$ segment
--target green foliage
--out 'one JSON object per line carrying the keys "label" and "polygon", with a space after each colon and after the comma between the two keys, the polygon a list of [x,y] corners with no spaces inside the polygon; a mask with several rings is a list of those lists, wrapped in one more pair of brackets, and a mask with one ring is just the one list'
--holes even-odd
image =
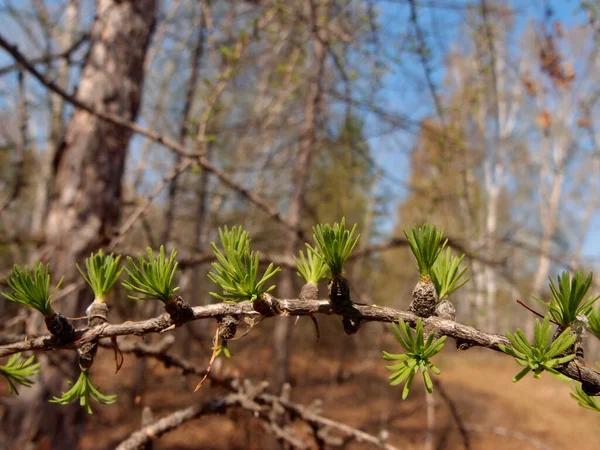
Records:
{"label": "green foliage", "polygon": [[215,353],[215,357],[220,355],[222,352],[225,357],[229,359],[232,355],[228,347],[228,342],[227,340],[223,340],[221,344],[217,346]]}
{"label": "green foliage", "polygon": [[595,335],[600,340],[600,307],[595,307],[597,308],[593,308],[588,317],[589,323],[589,329],[591,333]]}
{"label": "green foliage", "polygon": [[340,223],[334,223],[333,227],[328,224],[313,226],[313,236],[316,246],[316,250],[309,246],[314,252],[322,258],[329,268],[333,277],[343,274],[343,265],[355,247],[360,237],[359,233],[355,238],[356,223],[350,231],[346,230],[345,225],[345,218],[342,218]]}
{"label": "green foliage", "polygon": [[34,363],[35,359],[34,354],[26,360],[21,359],[21,353],[17,353],[10,356],[6,365],[0,367],[0,375],[5,377],[9,385],[9,393],[19,395],[16,385],[19,384],[28,387],[32,386],[35,382],[28,378],[39,373],[40,363]]}
{"label": "green foliage", "polygon": [[85,408],[89,415],[93,413],[90,404],[90,397],[100,404],[111,404],[116,401],[117,395],[104,395],[93,385],[88,370],[83,370],[80,375],[79,378],[74,385],[70,380],[69,383],[71,389],[63,393],[61,397],[55,397],[49,402],[64,405],[66,405],[78,399],[81,406]]}
{"label": "green foliage", "polygon": [[437,292],[440,301],[452,294],[468,282],[470,278],[462,279],[466,272],[466,267],[460,269],[460,265],[464,259],[464,255],[458,257],[452,256],[450,248],[446,248],[446,251],[442,251],[436,260],[431,271],[431,278]]}
{"label": "green foliage", "polygon": [[402,319],[398,319],[399,327],[392,323],[393,330],[396,337],[401,346],[405,349],[407,353],[401,354],[391,354],[387,352],[383,351],[383,359],[390,361],[402,361],[398,364],[386,367],[394,372],[390,377],[390,385],[395,386],[407,380],[402,393],[402,399],[406,399],[408,395],[414,377],[420,368],[422,373],[427,391],[431,393],[433,389],[433,385],[428,371],[430,370],[438,376],[441,371],[431,363],[430,359],[442,350],[446,336],[434,341],[434,334],[431,332],[425,342],[423,328],[421,317],[416,322],[415,336],[408,325]]}
{"label": "green foliage", "polygon": [[318,254],[316,250],[307,245],[307,256],[305,257],[304,252],[300,250],[300,258],[294,257],[296,264],[298,277],[299,276],[304,279],[306,283],[318,284],[322,280],[327,278],[329,269],[322,256]]}
{"label": "green foliage", "polygon": [[147,260],[141,255],[138,257],[139,265],[130,257],[127,258],[129,266],[125,270],[129,277],[129,280],[122,283],[125,288],[141,295],[137,296],[129,295],[129,298],[136,300],[158,299],[166,303],[172,300],[175,292],[179,290],[179,287],[173,287],[174,278],[178,264],[175,259],[177,255],[177,251],[173,250],[168,260],[165,256],[164,246],[161,245],[157,259],[155,258],[151,248],[147,247]]}
{"label": "green foliage", "polygon": [[435,262],[447,243],[447,240],[442,242],[443,238],[443,229],[439,230],[434,226],[427,223],[420,227],[414,227],[409,230],[404,230],[404,233],[408,240],[411,250],[417,261],[417,267],[420,275],[423,280],[429,279]]}
{"label": "green foliage", "polygon": [[537,301],[548,307],[550,316],[553,320],[563,327],[570,326],[576,319],[578,314],[588,316],[592,310],[592,305],[600,296],[585,301],[586,296],[593,280],[593,274],[589,273],[585,279],[582,271],[577,271],[573,278],[570,273],[566,271],[557,276],[558,283],[556,286],[550,278],[550,287],[552,294],[552,299],[547,303],[535,297],[533,298]]}
{"label": "green foliage", "polygon": [[581,407],[600,413],[600,400],[597,399],[586,394],[582,389],[581,384],[576,384],[578,385],[572,388],[573,392],[570,394],[572,398],[576,400]]}
{"label": "green foliage", "polygon": [[255,300],[265,293],[274,289],[276,285],[265,286],[267,281],[280,271],[279,267],[275,268],[272,262],[267,268],[261,278],[257,281],[259,265],[259,251],[250,251],[250,239],[248,233],[240,226],[234,226],[230,231],[226,225],[223,229],[219,228],[219,233],[223,251],[218,248],[215,242],[211,242],[211,246],[217,258],[217,262],[212,264],[212,270],[208,275],[209,279],[215,283],[223,290],[223,294],[210,292],[210,295],[223,300],[232,301]]}
{"label": "green foliage", "polygon": [[575,358],[575,353],[564,356],[560,355],[571,347],[577,340],[577,335],[572,333],[570,328],[566,328],[555,340],[551,342],[552,334],[552,329],[548,317],[541,324],[536,318],[534,332],[534,342],[532,346],[519,328],[515,334],[507,333],[507,336],[513,347],[507,347],[499,344],[500,350],[514,357],[517,363],[525,368],[513,377],[513,382],[517,382],[533,370],[535,378],[539,378],[542,372],[545,370],[560,378],[564,378],[559,372],[555,370],[556,366],[569,362]]}
{"label": "green foliage", "polygon": [[15,291],[11,294],[2,292],[2,295],[9,300],[19,303],[37,310],[45,316],[50,316],[54,313],[50,305],[50,301],[62,283],[64,276],[50,293],[50,286],[51,278],[49,272],[49,265],[44,266],[41,262],[35,263],[32,272],[26,265],[24,269],[16,264],[6,280],[7,285]]}
{"label": "green foliage", "polygon": [[77,268],[84,279],[93,290],[96,299],[103,301],[109,291],[118,280],[124,269],[118,268],[122,256],[115,257],[114,254],[105,255],[101,248],[96,254],[92,253],[85,261],[87,275],[77,263]]}

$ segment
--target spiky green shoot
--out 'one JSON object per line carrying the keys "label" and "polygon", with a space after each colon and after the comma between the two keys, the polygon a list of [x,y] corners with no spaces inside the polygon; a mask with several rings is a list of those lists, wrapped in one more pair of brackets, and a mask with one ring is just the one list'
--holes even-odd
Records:
{"label": "spiky green shoot", "polygon": [[40,363],[35,363],[35,356],[33,355],[25,361],[21,357],[21,353],[17,353],[10,356],[5,366],[0,366],[0,375],[4,376],[9,385],[9,393],[19,395],[17,388],[17,384],[27,387],[33,386],[34,381],[29,378],[39,373]]}
{"label": "spiky green shoot", "polygon": [[567,363],[575,358],[575,354],[571,354],[564,356],[560,356],[575,343],[577,339],[577,335],[571,332],[571,328],[567,328],[552,342],[552,329],[547,316],[541,324],[536,318],[534,330],[534,344],[530,344],[523,332],[519,328],[515,334],[507,333],[507,337],[513,347],[508,347],[503,345],[499,345],[500,350],[514,357],[517,363],[525,368],[513,377],[513,382],[517,382],[530,372],[533,371],[535,379],[538,379],[544,370],[560,378],[566,378],[555,369],[559,365]]}
{"label": "spiky green shoot", "polygon": [[227,340],[223,340],[221,344],[217,346],[216,350],[215,351],[215,357],[220,355],[222,353],[226,358],[230,359],[232,355],[231,351],[228,347],[228,342]]}
{"label": "spiky green shoot", "polygon": [[174,279],[178,265],[176,261],[177,252],[172,250],[170,257],[166,259],[164,246],[161,245],[158,256],[155,258],[152,249],[148,246],[146,260],[141,254],[138,258],[138,265],[131,257],[127,257],[128,265],[125,269],[129,279],[121,283],[125,288],[141,295],[138,296],[130,295],[128,297],[135,300],[140,300],[157,299],[165,303],[173,302],[175,292],[179,291],[179,287],[174,286]]}
{"label": "spiky green shoot", "polygon": [[577,384],[574,388],[573,386],[571,396],[581,407],[600,413],[600,400],[590,396],[583,391],[581,384]]}
{"label": "spiky green shoot", "polygon": [[262,295],[274,289],[276,285],[266,286],[267,281],[280,271],[279,267],[275,268],[271,262],[259,280],[258,273],[260,261],[259,251],[250,251],[250,239],[248,233],[240,226],[233,226],[230,231],[226,225],[223,229],[219,228],[222,250],[218,248],[215,242],[210,243],[218,261],[212,264],[212,270],[208,275],[209,279],[219,286],[224,292],[220,293],[210,292],[212,296],[222,300],[235,302],[249,300],[253,302]]}
{"label": "spiky green shoot", "polygon": [[399,318],[397,327],[393,322],[392,327],[397,340],[406,351],[404,354],[393,354],[383,351],[383,359],[390,361],[401,361],[397,364],[385,367],[393,372],[390,378],[390,385],[394,386],[399,384],[406,380],[402,394],[402,400],[406,399],[409,393],[412,382],[415,376],[420,369],[423,375],[425,386],[428,392],[432,394],[433,388],[433,384],[429,372],[430,369],[434,374],[439,375],[440,371],[437,367],[433,365],[430,359],[442,350],[446,336],[434,341],[434,334],[430,333],[425,342],[423,327],[421,317],[417,321],[414,336],[411,328],[400,318]]}
{"label": "spiky green shoot", "polygon": [[467,267],[459,268],[464,258],[464,255],[458,257],[451,254],[450,248],[446,248],[446,250],[441,252],[434,264],[431,271],[431,279],[435,287],[438,294],[438,302],[446,299],[453,293],[469,282],[469,278],[462,279],[467,271]]}
{"label": "spiky green shoot", "polygon": [[106,256],[101,248],[97,253],[91,253],[90,257],[85,259],[85,266],[86,270],[85,273],[77,263],[77,268],[86,282],[92,289],[94,293],[96,301],[104,303],[108,292],[118,280],[122,273],[124,268],[119,269],[119,264],[122,256],[115,257],[113,253]]}
{"label": "spiky green shoot", "polygon": [[88,414],[93,414],[90,403],[90,398],[101,404],[111,404],[116,401],[117,395],[106,395],[101,393],[93,384],[88,371],[84,369],[81,373],[76,383],[74,384],[69,380],[69,384],[72,388],[63,393],[61,397],[55,397],[49,402],[66,405],[78,399],[81,406],[85,408]]}
{"label": "spiky green shoot", "polygon": [[439,230],[434,226],[429,224],[425,224],[420,227],[413,227],[408,230],[403,231],[408,240],[411,250],[417,261],[417,266],[421,279],[426,282],[430,280],[431,272],[435,262],[442,251],[445,247],[447,240],[443,241],[443,229]]}
{"label": "spiky green shoot", "polygon": [[350,231],[346,230],[345,225],[345,218],[342,218],[340,222],[333,225],[327,224],[320,224],[313,227],[313,238],[316,245],[316,254],[321,257],[330,269],[332,277],[342,276],[343,271],[343,265],[357,244],[361,234],[354,236],[356,229],[356,223]]}
{"label": "spiky green shoot", "polygon": [[574,276],[566,271],[557,276],[557,285],[550,278],[550,288],[552,295],[550,302],[545,302],[533,296],[535,300],[548,307],[550,316],[555,322],[564,327],[571,326],[576,319],[578,315],[582,315],[587,316],[591,313],[593,304],[600,296],[586,299],[588,292],[593,280],[593,274],[590,272],[585,279],[582,271],[577,271]]}
{"label": "spiky green shoot", "polygon": [[600,340],[600,307],[594,307],[589,314],[588,318],[589,322],[589,329],[591,333],[595,335]]}
{"label": "spiky green shoot", "polygon": [[306,258],[302,249],[299,253],[300,257],[298,259],[295,255],[294,258],[298,272],[297,273],[306,283],[310,283],[316,285],[321,281],[328,277],[329,268],[325,262],[322,256],[318,254],[316,250],[307,244],[307,253]]}
{"label": "spiky green shoot", "polygon": [[52,298],[63,282],[64,277],[59,281],[52,291],[50,289],[51,277],[49,271],[49,264],[45,265],[39,262],[35,262],[32,271],[26,265],[24,269],[18,265],[14,265],[13,269],[6,280],[7,284],[13,291],[13,293],[2,293],[3,296],[9,300],[29,307],[35,309],[41,313],[47,318],[53,316],[54,312],[50,304]]}

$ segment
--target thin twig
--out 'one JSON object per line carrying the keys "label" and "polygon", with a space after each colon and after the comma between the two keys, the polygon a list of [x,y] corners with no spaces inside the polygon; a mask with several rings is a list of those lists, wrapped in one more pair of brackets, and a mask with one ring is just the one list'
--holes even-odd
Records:
{"label": "thin twig", "polygon": [[219,334],[219,327],[217,327],[213,341],[213,351],[204,376],[197,385],[194,390],[194,393],[198,391],[210,374],[212,366],[216,358],[218,350]]}
{"label": "thin twig", "polygon": [[[544,316],[533,309],[520,300],[518,299],[517,298],[516,302],[540,318],[544,319],[546,317]],[[550,322],[558,326],[561,325],[555,321],[551,319],[549,319]]]}
{"label": "thin twig", "polygon": [[[89,40],[89,34],[86,33],[81,35],[70,47],[63,51],[55,54],[49,54],[38,58],[30,59],[31,64],[38,64],[43,63],[47,64],[57,59],[65,59],[69,60],[72,54],[78,50],[80,46]],[[0,68],[0,77],[5,75],[15,70],[19,69],[20,63],[8,65]]]}
{"label": "thin twig", "polygon": [[527,435],[521,432],[502,427],[488,427],[481,425],[468,423],[470,424],[465,424],[466,429],[474,432],[483,433],[492,433],[500,436],[511,437],[521,441],[540,450],[552,450],[552,448],[538,439]]}
{"label": "thin twig", "polygon": [[15,147],[15,151],[14,168],[13,172],[15,177],[12,191],[7,199],[0,207],[0,212],[2,212],[12,204],[18,197],[23,186],[24,168],[24,159],[25,149],[27,145],[27,105],[25,87],[25,80],[24,71],[19,68],[18,75],[18,109],[17,113],[18,121],[18,135]]}
{"label": "thin twig", "polygon": [[471,450],[470,437],[466,426],[459,413],[458,408],[456,404],[446,391],[442,383],[437,379],[432,379],[433,384],[443,400],[445,401],[449,408],[451,414],[453,418],[456,423],[463,441],[463,443],[465,450]]}
{"label": "thin twig", "polygon": [[200,153],[190,151],[184,146],[154,131],[138,125],[119,115],[98,111],[70,94],[45,76],[18,50],[17,46],[13,45],[0,34],[0,46],[13,56],[17,61],[43,85],[77,108],[85,111],[101,119],[116,125],[126,128],[170,149],[185,158],[192,159],[206,170],[214,174],[224,184],[248,200],[274,220],[288,228],[292,228],[287,219],[283,217],[273,205],[263,197],[252,192],[237,182],[224,171],[218,168]]}

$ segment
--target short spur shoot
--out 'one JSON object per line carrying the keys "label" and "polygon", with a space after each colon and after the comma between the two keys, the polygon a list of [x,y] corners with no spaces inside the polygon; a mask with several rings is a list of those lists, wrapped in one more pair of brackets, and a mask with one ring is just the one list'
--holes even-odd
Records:
{"label": "short spur shoot", "polygon": [[39,311],[44,317],[45,323],[49,332],[62,341],[67,342],[72,341],[75,335],[75,331],[71,323],[64,316],[59,313],[55,312],[51,306],[51,301],[53,297],[62,283],[63,279],[58,282],[54,289],[50,290],[51,278],[48,266],[38,262],[34,264],[32,271],[26,265],[24,269],[18,265],[14,265],[13,269],[5,281],[14,292],[1,294],[9,300],[23,305]]}
{"label": "short spur shoot", "polygon": [[443,230],[438,230],[434,225],[426,224],[421,227],[415,227],[404,231],[409,243],[412,252],[417,262],[420,279],[413,292],[412,299],[409,310],[421,317],[429,317],[434,314],[439,298],[434,284],[432,281],[432,270],[437,259],[448,241],[443,241]]}

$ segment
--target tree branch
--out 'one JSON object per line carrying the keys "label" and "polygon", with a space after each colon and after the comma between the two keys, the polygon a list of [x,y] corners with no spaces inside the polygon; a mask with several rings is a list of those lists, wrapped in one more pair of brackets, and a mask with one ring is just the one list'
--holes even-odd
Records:
{"label": "tree branch", "polygon": [[170,149],[185,158],[194,160],[206,170],[214,174],[220,181],[255,205],[273,219],[288,228],[295,229],[277,210],[272,204],[262,197],[252,192],[238,183],[230,176],[210,162],[202,153],[189,151],[186,147],[173,140],[163,136],[154,131],[140,126],[119,115],[98,111],[77,98],[46,77],[18,50],[17,46],[13,45],[0,34],[0,47],[4,48],[7,52],[43,85],[77,108],[81,109],[101,119],[122,127],[126,128]]}
{"label": "tree branch", "polygon": [[372,435],[340,422],[326,418],[317,413],[314,408],[294,403],[281,396],[269,394],[264,392],[268,384],[264,382],[253,385],[247,379],[242,383],[238,378],[231,378],[222,384],[233,393],[221,397],[213,398],[202,403],[179,410],[135,432],[118,446],[116,450],[133,450],[142,449],[148,443],[166,433],[175,429],[186,422],[207,414],[215,414],[224,413],[229,407],[240,407],[249,411],[264,422],[265,428],[279,438],[290,444],[295,448],[306,449],[311,448],[310,443],[295,435],[290,429],[279,426],[274,420],[274,411],[280,410],[288,414],[292,418],[298,418],[318,430],[333,430],[347,437],[360,443],[367,443],[386,450],[397,450],[397,448]]}
{"label": "tree branch", "polygon": [[[65,59],[69,60],[73,54],[79,49],[82,44],[86,43],[89,39],[89,34],[85,33],[80,36],[70,47],[63,51],[55,54],[50,54],[33,59],[29,60],[31,64],[49,63],[57,59]],[[19,69],[20,63],[12,64],[0,68],[0,77],[1,77],[15,70]]]}
{"label": "tree branch", "polygon": [[239,396],[236,394],[231,394],[223,397],[217,397],[175,412],[135,432],[128,438],[118,445],[117,450],[133,450],[144,449],[145,445],[166,433],[175,429],[186,422],[208,414],[223,414],[228,408],[239,404]]}
{"label": "tree branch", "polygon": [[[223,303],[192,307],[193,314],[190,318],[175,324],[167,313],[148,320],[118,324],[106,324],[90,329],[84,329],[76,331],[76,342],[64,344],[49,336],[43,336],[12,344],[0,346],[0,357],[7,356],[18,352],[39,350],[73,349],[77,345],[107,337],[127,335],[142,335],[170,331],[187,322],[204,319],[215,319],[229,314],[236,318],[261,316],[249,301],[236,304],[227,304]],[[499,345],[512,346],[504,335],[487,333],[460,323],[435,317],[422,319],[426,329],[434,331],[441,336],[447,336],[466,343],[467,347],[477,346],[499,351]],[[328,300],[277,299],[272,297],[270,308],[273,315],[288,316],[308,316],[316,314],[337,315]],[[366,322],[393,322],[400,318],[414,326],[418,317],[411,313],[387,307],[353,304],[353,309],[362,324]],[[572,362],[556,369],[573,380],[579,381],[600,393],[600,373]]]}

